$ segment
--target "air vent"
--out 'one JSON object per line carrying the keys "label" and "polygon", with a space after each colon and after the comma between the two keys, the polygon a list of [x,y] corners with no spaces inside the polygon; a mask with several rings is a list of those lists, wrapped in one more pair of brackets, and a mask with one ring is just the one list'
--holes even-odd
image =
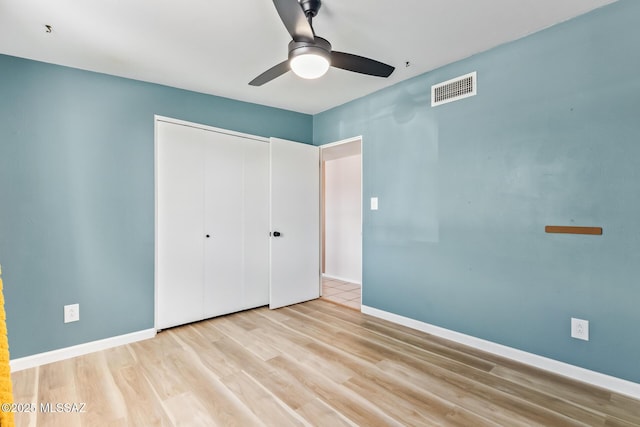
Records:
{"label": "air vent", "polygon": [[476,95],[477,83],[477,72],[473,72],[432,86],[431,91],[431,103],[432,107],[469,97]]}

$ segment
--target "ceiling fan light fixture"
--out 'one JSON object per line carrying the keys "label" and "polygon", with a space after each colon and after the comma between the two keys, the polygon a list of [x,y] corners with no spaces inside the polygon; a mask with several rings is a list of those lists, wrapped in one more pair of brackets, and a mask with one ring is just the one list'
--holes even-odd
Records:
{"label": "ceiling fan light fixture", "polygon": [[326,40],[320,37],[315,37],[313,42],[298,42],[292,41],[289,45],[289,61],[290,69],[298,76],[305,79],[315,79],[323,76],[328,70],[331,64],[331,44]]}
{"label": "ceiling fan light fixture", "polygon": [[307,54],[298,55],[291,58],[290,63],[291,70],[298,76],[305,79],[316,79],[323,76],[328,71],[330,64],[329,60],[324,56],[313,53],[305,53]]}

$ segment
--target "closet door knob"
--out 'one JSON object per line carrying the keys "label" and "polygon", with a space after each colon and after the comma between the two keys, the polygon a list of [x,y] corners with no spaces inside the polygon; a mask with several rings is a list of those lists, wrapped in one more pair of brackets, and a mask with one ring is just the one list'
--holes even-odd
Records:
{"label": "closet door knob", "polygon": [[277,231],[274,231],[273,234],[274,237],[278,237],[281,236],[281,233]]}
{"label": "closet door knob", "polygon": [[207,233],[206,238],[210,238],[210,235],[208,234]]}

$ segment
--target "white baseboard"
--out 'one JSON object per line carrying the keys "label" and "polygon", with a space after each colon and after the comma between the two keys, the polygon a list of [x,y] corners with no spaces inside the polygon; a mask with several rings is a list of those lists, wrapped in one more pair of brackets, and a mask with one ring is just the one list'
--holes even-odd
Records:
{"label": "white baseboard", "polygon": [[147,339],[152,338],[156,335],[156,329],[149,329],[127,334],[90,342],[37,354],[20,358],[10,360],[10,367],[12,372],[20,371],[26,369],[71,358],[106,349]]}
{"label": "white baseboard", "polygon": [[361,282],[359,281],[347,278],[340,277],[328,274],[324,273],[326,274],[322,274],[322,277],[327,279],[334,280],[356,284],[361,285]]}
{"label": "white baseboard", "polygon": [[361,311],[366,314],[443,338],[487,352],[523,363],[573,379],[607,389],[617,393],[629,396],[636,399],[640,399],[640,384],[579,367],[524,351],[467,335],[430,324],[363,305]]}

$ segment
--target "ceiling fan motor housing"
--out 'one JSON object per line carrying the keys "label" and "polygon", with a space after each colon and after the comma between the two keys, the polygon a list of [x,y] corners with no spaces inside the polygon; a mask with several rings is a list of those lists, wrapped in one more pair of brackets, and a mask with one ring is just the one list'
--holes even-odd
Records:
{"label": "ceiling fan motor housing", "polygon": [[292,40],[288,46],[289,55],[289,60],[297,56],[307,54],[313,54],[325,57],[329,62],[331,59],[331,44],[324,38],[316,36],[314,42],[306,42],[302,41],[298,42]]}

